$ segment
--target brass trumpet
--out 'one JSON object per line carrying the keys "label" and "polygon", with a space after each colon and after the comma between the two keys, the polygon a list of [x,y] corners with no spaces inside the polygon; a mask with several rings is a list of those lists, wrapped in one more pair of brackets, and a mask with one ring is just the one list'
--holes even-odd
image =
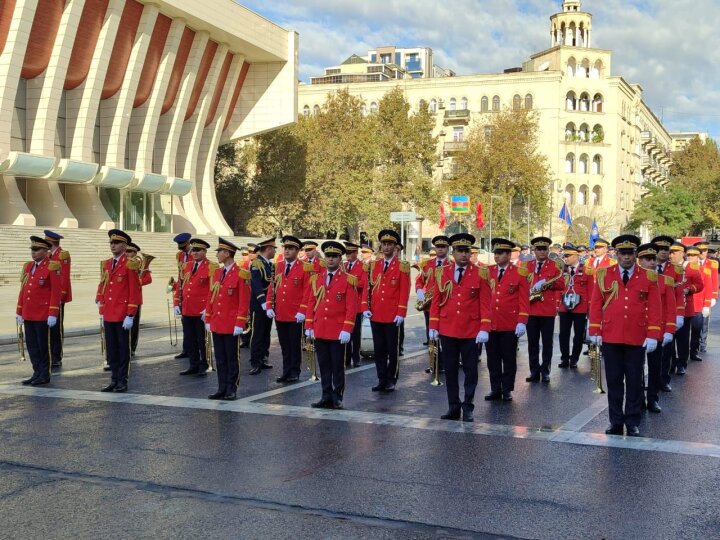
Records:
{"label": "brass trumpet", "polygon": [[20,355],[20,360],[25,363],[27,360],[25,352],[25,346],[24,329],[23,324],[17,323],[17,339],[18,351]]}
{"label": "brass trumpet", "polygon": [[417,300],[416,303],[415,307],[417,311],[426,311],[430,306],[432,299],[432,295],[427,293],[423,300]]}
{"label": "brass trumpet", "polygon": [[170,344],[172,347],[176,347],[178,343],[177,319],[173,317],[172,312],[172,307],[171,303],[169,299],[167,299],[168,327],[169,332]]}
{"label": "brass trumpet", "polygon": [[305,336],[304,341],[304,349],[306,357],[307,367],[311,372],[310,381],[318,381],[319,379],[317,375],[317,368],[315,358],[315,349],[314,340]]}
{"label": "brass trumpet", "polygon": [[590,344],[589,348],[590,368],[591,380],[595,381],[596,386],[593,392],[596,393],[604,394],[602,368],[602,353],[601,349],[598,345]]}
{"label": "brass trumpet", "polygon": [[442,386],[443,384],[439,379],[439,357],[440,347],[439,340],[435,339],[429,341],[428,348],[428,356],[430,368],[434,375],[433,379],[431,383],[434,386]]}
{"label": "brass trumpet", "polygon": [[107,364],[106,353],[106,340],[104,330],[104,325],[101,319],[100,326],[100,334],[101,356],[101,365]]}
{"label": "brass trumpet", "polygon": [[215,371],[215,367],[213,355],[213,347],[212,332],[205,330],[205,347],[206,357],[208,365],[208,371]]}

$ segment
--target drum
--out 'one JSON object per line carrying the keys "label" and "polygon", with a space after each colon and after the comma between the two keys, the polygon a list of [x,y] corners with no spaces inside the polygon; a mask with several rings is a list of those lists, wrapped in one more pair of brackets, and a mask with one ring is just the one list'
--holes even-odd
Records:
{"label": "drum", "polygon": [[360,355],[364,358],[372,358],[374,354],[374,347],[371,328],[370,319],[363,317],[362,325],[361,330],[361,334]]}

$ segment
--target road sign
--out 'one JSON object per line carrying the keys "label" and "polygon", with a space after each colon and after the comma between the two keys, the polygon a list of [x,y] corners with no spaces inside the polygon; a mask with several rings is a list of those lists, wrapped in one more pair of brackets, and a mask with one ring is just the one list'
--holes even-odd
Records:
{"label": "road sign", "polygon": [[465,214],[470,213],[470,200],[469,196],[465,195],[452,195],[451,198],[451,207],[450,209],[451,213],[460,213]]}
{"label": "road sign", "polygon": [[417,217],[415,212],[390,212],[390,222],[405,222],[416,221]]}

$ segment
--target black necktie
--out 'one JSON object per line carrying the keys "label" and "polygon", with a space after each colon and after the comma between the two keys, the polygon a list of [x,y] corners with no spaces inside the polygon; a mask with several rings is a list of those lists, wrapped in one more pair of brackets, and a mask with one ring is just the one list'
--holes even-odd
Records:
{"label": "black necktie", "polygon": [[502,268],[499,271],[498,278],[498,282],[500,282],[502,280],[505,270],[506,269]]}
{"label": "black necktie", "polygon": [[289,275],[289,272],[291,268],[291,264],[287,263],[286,262],[285,269],[285,273],[284,271],[285,276]]}
{"label": "black necktie", "polygon": [[629,279],[629,275],[628,270],[624,270],[623,273],[623,277],[622,277],[624,285],[627,285],[627,283]]}
{"label": "black necktie", "polygon": [[112,265],[112,270],[114,270],[116,266],[117,262],[117,260],[113,258]]}
{"label": "black necktie", "polygon": [[385,273],[387,270],[389,266],[389,261],[385,260],[384,263],[383,273]]}
{"label": "black necktie", "polygon": [[34,274],[37,269],[39,265],[37,262],[35,262],[31,273],[33,276]]}
{"label": "black necktie", "polygon": [[438,259],[436,262],[436,267],[440,267],[442,263],[442,261]]}
{"label": "black necktie", "polygon": [[538,262],[536,270],[536,273],[539,275],[541,271],[543,263],[542,262]]}
{"label": "black necktie", "polygon": [[228,268],[224,268],[223,273],[221,278],[221,282],[223,282],[226,276]]}
{"label": "black necktie", "polygon": [[348,267],[347,269],[349,273],[352,270],[353,264],[354,263],[350,262],[348,263]]}
{"label": "black necktie", "polygon": [[571,277],[575,275],[575,268],[573,267],[571,267],[570,272]]}
{"label": "black necktie", "polygon": [[198,268],[199,264],[200,263],[196,262],[195,261],[192,271],[193,276],[196,272]]}
{"label": "black necktie", "polygon": [[458,270],[458,275],[457,284],[459,285],[461,282],[465,268],[463,267],[459,267]]}
{"label": "black necktie", "polygon": [[328,287],[329,287],[332,281],[334,273],[328,273],[327,286]]}
{"label": "black necktie", "polygon": [[663,268],[662,264],[658,264],[657,267],[657,272],[661,274],[663,272]]}

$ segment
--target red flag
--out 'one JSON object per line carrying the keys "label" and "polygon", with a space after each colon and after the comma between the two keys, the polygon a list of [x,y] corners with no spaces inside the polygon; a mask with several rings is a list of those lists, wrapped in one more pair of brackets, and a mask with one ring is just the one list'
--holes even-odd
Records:
{"label": "red flag", "polygon": [[444,206],[443,204],[440,204],[440,213],[439,228],[443,230],[446,226],[446,219],[445,215]]}
{"label": "red flag", "polygon": [[477,228],[483,228],[484,226],[484,221],[482,213],[482,204],[478,202],[476,209],[476,224]]}

